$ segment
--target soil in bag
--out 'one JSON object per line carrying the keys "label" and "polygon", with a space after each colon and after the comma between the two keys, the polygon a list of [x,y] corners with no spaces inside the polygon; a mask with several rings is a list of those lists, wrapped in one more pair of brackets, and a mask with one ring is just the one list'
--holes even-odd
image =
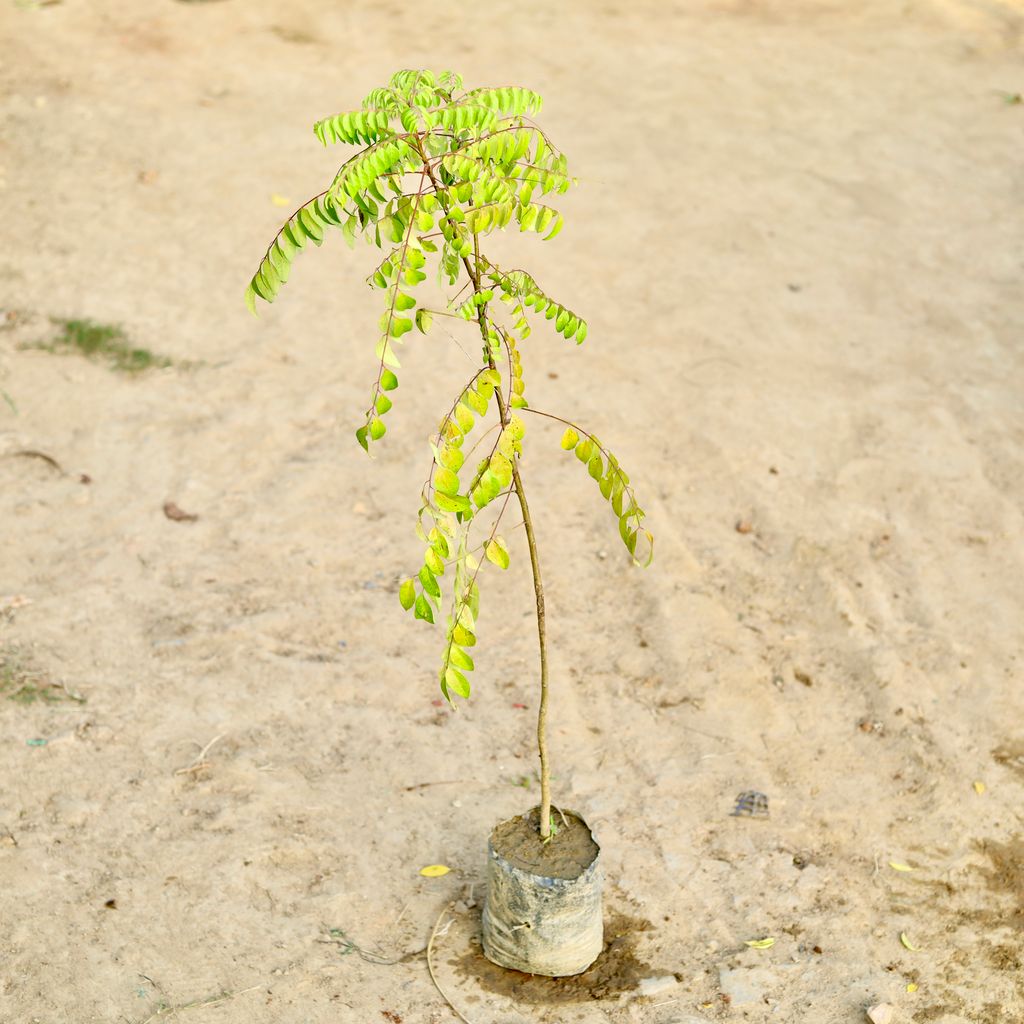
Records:
{"label": "soil in bag", "polygon": [[538,831],[539,811],[535,809],[526,815],[521,815],[499,824],[492,833],[491,844],[496,853],[517,868],[539,876],[571,880],[580,877],[598,856],[599,848],[586,824],[574,814],[566,813],[565,820],[556,812],[554,816],[557,833],[545,844]]}

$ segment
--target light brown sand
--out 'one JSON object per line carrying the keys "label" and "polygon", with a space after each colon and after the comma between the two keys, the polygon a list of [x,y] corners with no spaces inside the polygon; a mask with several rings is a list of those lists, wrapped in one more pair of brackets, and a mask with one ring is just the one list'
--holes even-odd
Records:
{"label": "light brown sand", "polygon": [[[0,1020],[14,1024],[445,1022],[455,1019],[429,982],[421,950],[446,903],[463,900],[434,942],[437,976],[471,1022],[860,1022],[868,1002],[891,1001],[899,1022],[997,1024],[1022,1020],[1020,877],[1011,867],[1024,830],[1022,297],[1023,110],[999,94],[1024,90],[1022,5],[994,0],[497,3],[490,18],[463,5],[384,2],[97,0],[0,6],[0,308],[17,313],[0,333],[0,384],[19,412],[0,402],[0,455],[39,449],[60,462],[0,456],[0,644],[86,701],[0,705]],[[570,223],[555,243],[512,237],[503,247],[592,324],[583,350],[538,330],[524,356],[532,402],[576,417],[610,442],[641,489],[659,545],[655,567],[643,574],[625,561],[609,513],[550,430],[531,422],[526,461],[544,553],[553,650],[555,798],[587,814],[605,851],[609,913],[628,923],[639,974],[679,976],[652,998],[593,987],[586,1003],[528,1006],[485,986],[471,955],[487,836],[495,822],[530,806],[535,655],[525,551],[514,545],[514,571],[486,579],[474,700],[457,716],[435,706],[438,634],[400,614],[394,582],[421,558],[412,527],[429,431],[468,360],[443,333],[411,344],[387,439],[371,463],[351,437],[369,387],[377,298],[362,284],[372,253],[335,244],[300,258],[280,301],[257,322],[242,309],[241,290],[282,216],[271,195],[299,201],[319,190],[338,162],[308,131],[313,119],[350,106],[399,66],[456,66],[472,84],[524,83],[545,94],[545,121],[585,184],[563,204]],[[135,343],[200,366],[129,379],[82,360],[18,348],[46,333],[50,315],[122,323]],[[768,793],[769,821],[729,817],[737,791]],[[200,516],[194,524],[165,518],[166,500]],[[425,880],[418,868],[440,861],[451,873]]]}

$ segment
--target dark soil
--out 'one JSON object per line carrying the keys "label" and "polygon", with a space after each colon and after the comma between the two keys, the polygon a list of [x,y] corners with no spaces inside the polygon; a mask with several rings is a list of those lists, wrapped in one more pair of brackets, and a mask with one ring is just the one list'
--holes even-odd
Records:
{"label": "dark soil", "polygon": [[571,813],[564,813],[565,822],[556,812],[557,833],[546,843],[541,839],[538,828],[539,814],[536,808],[526,814],[508,820],[496,826],[491,837],[492,846],[497,853],[516,867],[528,872],[548,878],[576,879],[594,862],[600,850],[582,819]]}
{"label": "dark soil", "polygon": [[1024,775],[1024,739],[1016,739],[1005,743],[996,748],[992,752],[993,759],[998,763]]}
{"label": "dark soil", "polygon": [[1018,836],[1003,844],[988,839],[977,844],[978,849],[988,857],[992,869],[982,871],[990,889],[995,892],[1010,896],[1015,904],[1013,912],[1005,922],[1019,928],[1024,927],[1024,837]]}
{"label": "dark soil", "polygon": [[636,957],[636,935],[652,928],[650,922],[613,913],[605,922],[605,948],[593,965],[580,975],[563,978],[551,978],[526,974],[496,966],[486,959],[477,943],[463,956],[451,961],[452,965],[486,991],[510,997],[522,1004],[540,1004],[585,1002],[618,997],[621,993],[635,991],[641,980],[654,974],[668,974],[663,970],[656,970]]}

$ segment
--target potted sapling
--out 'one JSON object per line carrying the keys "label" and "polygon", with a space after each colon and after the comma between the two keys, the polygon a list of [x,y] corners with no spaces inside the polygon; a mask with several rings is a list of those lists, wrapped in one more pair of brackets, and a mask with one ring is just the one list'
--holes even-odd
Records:
{"label": "potted sapling", "polygon": [[[486,570],[509,568],[512,553],[501,531],[511,505],[520,511],[534,586],[539,653],[537,741],[541,793],[539,806],[494,828],[488,847],[488,885],[483,916],[483,952],[496,964],[531,973],[562,977],[586,970],[603,946],[599,847],[581,816],[552,804],[547,737],[549,690],[544,593],[537,541],[521,467],[528,419],[562,425],[561,448],[575,455],[616,516],[622,541],[637,564],[649,564],[654,544],[626,473],[600,439],[557,414],[528,405],[522,354],[534,324],[581,345],[588,331],[583,317],[551,298],[527,270],[502,266],[482,250],[487,235],[512,226],[553,240],[564,221],[550,200],[574,186],[565,157],[533,119],[542,103],[535,91],[517,87],[464,89],[459,74],[411,70],[397,72],[385,87],[372,90],[359,108],[317,121],[313,131],[324,145],[340,143],[361,147],[341,165],[327,189],[299,208],[277,234],[245,292],[249,308],[275,299],[299,251],[337,230],[352,247],[359,236],[384,253],[366,281],[382,298],[370,399],[355,438],[366,452],[382,441],[400,376],[399,347],[414,328],[427,335],[436,316],[463,322],[479,344],[479,360],[471,377],[451,399],[430,442],[432,461],[415,529],[424,546],[423,565],[399,586],[399,602],[419,620],[443,627],[439,688],[450,704],[469,697],[479,623],[483,624],[480,583]],[[421,289],[433,265],[442,302],[427,304]]]}

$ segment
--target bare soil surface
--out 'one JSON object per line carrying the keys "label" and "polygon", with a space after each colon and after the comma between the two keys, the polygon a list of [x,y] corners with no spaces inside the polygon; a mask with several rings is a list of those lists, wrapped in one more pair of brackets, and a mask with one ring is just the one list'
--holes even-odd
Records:
{"label": "bare soil surface", "polygon": [[[467,4],[242,0],[1,0],[0,22],[0,1020],[14,1024],[446,1024],[456,1018],[427,975],[426,944],[439,985],[470,1024],[860,1024],[870,1003],[892,1003],[897,1024],[1014,1024],[1024,1018],[1021,846],[1024,841],[1024,305],[1023,296],[1024,7],[1018,0],[726,0]],[[551,633],[553,798],[582,812],[601,842],[610,923],[606,982],[522,986],[488,971],[476,946],[488,836],[496,823],[537,804],[534,739],[537,666],[528,562],[520,530],[510,534],[512,569],[485,571],[473,699],[453,715],[437,693],[439,632],[400,614],[396,586],[422,558],[412,523],[431,455],[425,443],[478,346],[454,327],[409,342],[387,436],[369,461],[352,438],[370,391],[379,296],[363,284],[376,250],[333,244],[300,255],[280,300],[256,321],[244,310],[241,291],[281,221],[329,181],[341,159],[309,131],[314,119],[351,107],[398,67],[456,67],[470,84],[524,84],[545,95],[543,122],[583,182],[563,203],[568,226],[552,243],[515,234],[495,245],[591,324],[581,349],[538,327],[522,352],[530,403],[577,420],[608,442],[636,483],[658,546],[651,570],[631,567],[608,511],[580,465],[559,450],[557,427],[531,418],[523,463],[541,544]],[[161,358],[135,375],[55,345],[52,318],[121,326],[124,345]],[[731,816],[738,792],[766,793],[769,817]]]}

